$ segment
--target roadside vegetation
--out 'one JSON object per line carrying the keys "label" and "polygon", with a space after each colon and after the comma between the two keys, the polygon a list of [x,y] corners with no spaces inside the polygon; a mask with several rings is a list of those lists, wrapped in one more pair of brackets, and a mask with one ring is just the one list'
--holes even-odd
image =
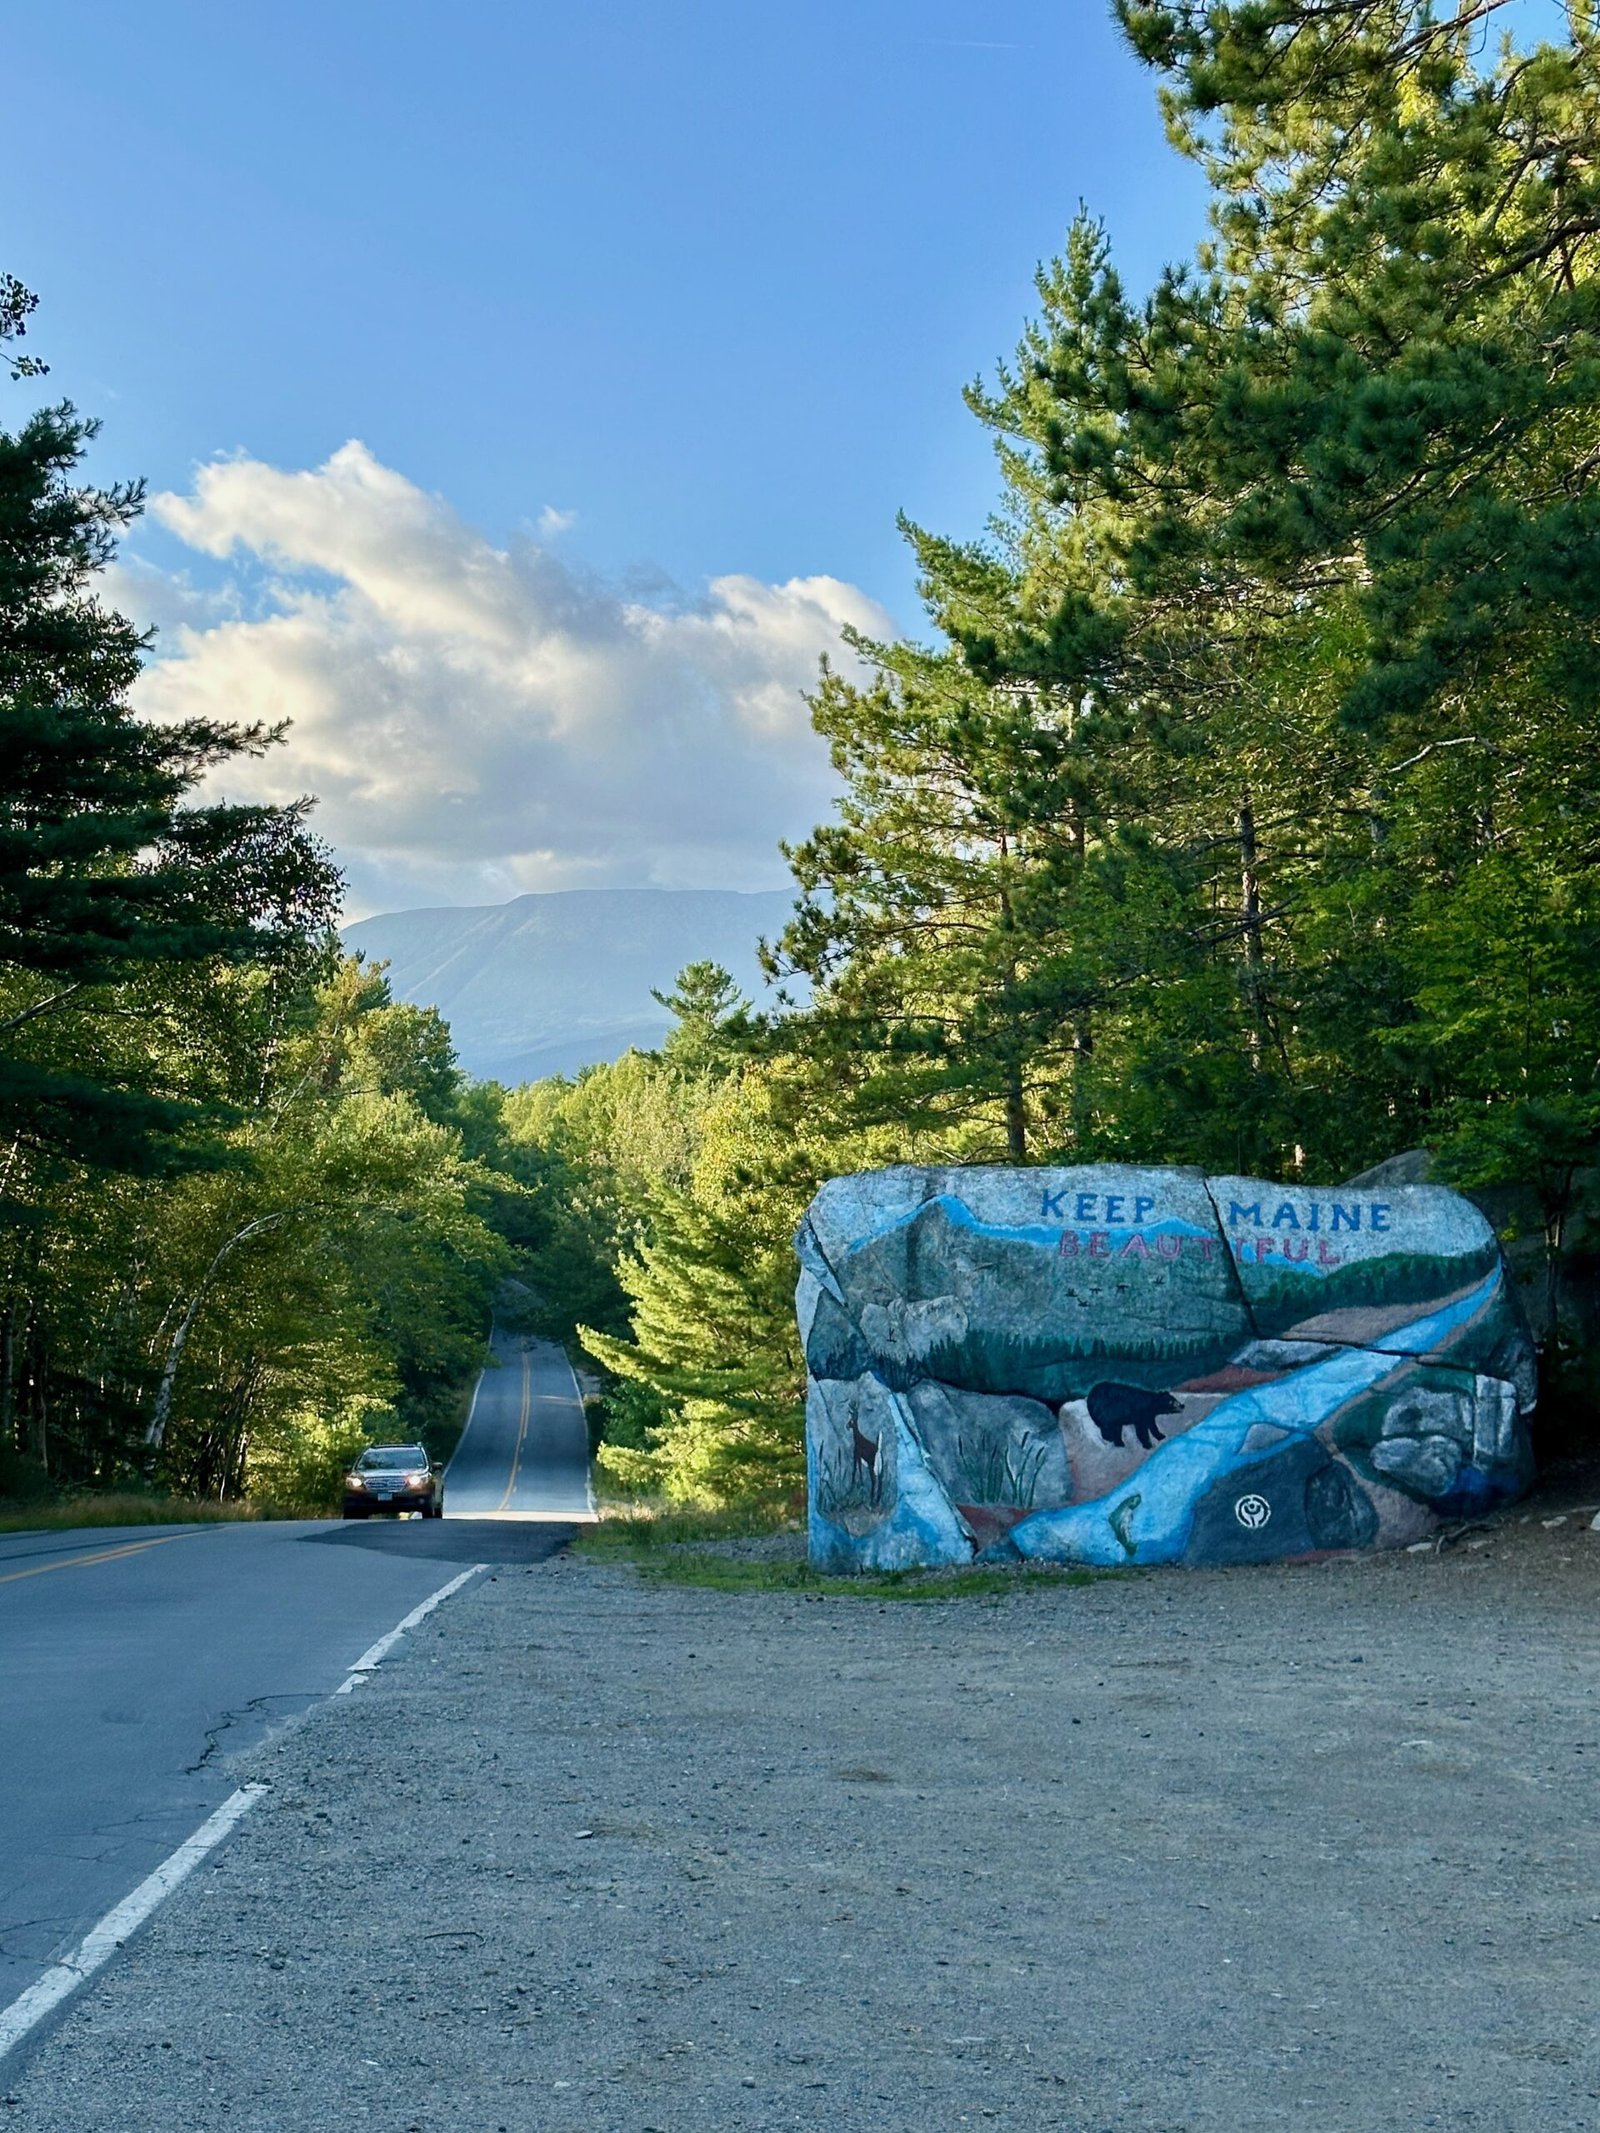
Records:
{"label": "roadside vegetation", "polygon": [[319,1514],[323,1507],[269,1506],[235,1500],[218,1501],[151,1492],[103,1491],[78,1494],[40,1494],[22,1499],[0,1499],[0,1533],[109,1527],[248,1521]]}
{"label": "roadside vegetation", "polygon": [[930,1601],[1003,1596],[1023,1585],[1084,1586],[1126,1573],[1027,1565],[863,1573],[846,1578],[815,1571],[799,1553],[730,1552],[729,1543],[748,1544],[752,1533],[799,1530],[764,1525],[758,1509],[735,1505],[719,1513],[697,1514],[649,1508],[608,1516],[573,1543],[574,1551],[592,1562],[625,1564],[646,1577],[722,1591],[795,1593],[812,1596],[838,1595],[883,1601]]}
{"label": "roadside vegetation", "polygon": [[[0,908],[0,1488],[159,1488],[209,1500],[322,1501],[363,1435],[438,1433],[459,1410],[503,1278],[526,1284],[528,1324],[580,1345],[603,1375],[601,1481],[615,1499],[771,1525],[802,1502],[802,1366],[792,1318],[792,1228],[821,1178],[881,1161],[1158,1161],[1330,1181],[1414,1147],[1488,1204],[1516,1244],[1545,1358],[1547,1418],[1586,1428],[1596,1400],[1600,1041],[1600,48],[1586,12],[1546,39],[1543,17],[1492,0],[1443,18],[1412,0],[1274,0],[1264,7],[1116,0],[1128,41],[1212,193],[1212,236],[1143,297],[1124,287],[1104,229],[1085,213],[1042,271],[1016,353],[966,398],[997,449],[995,516],[978,541],[908,525],[927,613],[925,642],[854,645],[861,666],[822,674],[811,705],[843,786],[836,816],[788,851],[798,907],[766,961],[793,1001],[757,1016],[710,964],[680,973],[662,1050],[515,1091],[465,1085],[437,1017],[390,1001],[381,974],[341,960],[332,931],[339,882],[305,811],[202,805],[201,775],[276,738],[257,729],[144,725],[128,706],[142,643],[96,596],[96,576],[140,497],[79,485],[87,424],[48,408],[0,440],[0,699],[7,713]],[[5,283],[14,369],[32,299]]]}

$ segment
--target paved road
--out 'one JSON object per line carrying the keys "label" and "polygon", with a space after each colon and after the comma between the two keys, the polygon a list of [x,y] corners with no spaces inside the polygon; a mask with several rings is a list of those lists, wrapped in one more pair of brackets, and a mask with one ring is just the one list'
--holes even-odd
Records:
{"label": "paved road", "polygon": [[445,1518],[582,1521],[593,1518],[587,1426],[575,1377],[563,1349],[553,1343],[497,1330],[493,1337],[490,1363],[481,1377],[466,1428],[445,1476]]}
{"label": "paved road", "polygon": [[0,1834],[0,2009],[182,1843],[235,1787],[231,1762],[275,1727],[336,1689],[355,1659],[466,1563],[543,1556],[567,1537],[556,1525],[528,1529],[388,1521],[344,1527],[313,1522],[102,1529],[0,1536]]}

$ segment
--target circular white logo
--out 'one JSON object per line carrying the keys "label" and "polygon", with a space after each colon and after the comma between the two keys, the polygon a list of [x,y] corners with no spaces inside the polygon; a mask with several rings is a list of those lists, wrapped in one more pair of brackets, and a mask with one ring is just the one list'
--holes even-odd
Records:
{"label": "circular white logo", "polygon": [[1234,1507],[1235,1517],[1241,1526],[1252,1531],[1261,1529],[1268,1523],[1272,1514],[1270,1502],[1262,1495],[1252,1492],[1239,1497]]}

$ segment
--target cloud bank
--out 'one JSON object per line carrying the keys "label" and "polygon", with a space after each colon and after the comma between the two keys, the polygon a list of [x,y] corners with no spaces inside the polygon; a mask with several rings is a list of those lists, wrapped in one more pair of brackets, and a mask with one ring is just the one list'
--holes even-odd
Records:
{"label": "cloud bank", "polygon": [[[892,635],[891,618],[858,589],[827,576],[770,584],[748,576],[717,577],[697,600],[669,591],[641,599],[584,573],[532,538],[498,549],[449,509],[351,441],[315,471],[286,472],[247,458],[206,465],[188,495],[157,495],[152,515],[192,551],[228,565],[226,583],[205,595],[145,570],[124,570],[116,589],[121,604],[162,628],[154,660],[139,684],[141,709],[158,718],[199,714],[293,722],[288,741],[258,763],[228,767],[229,796],[271,800],[318,795],[317,825],[349,870],[351,915],[405,903],[498,901],[527,889],[614,884],[767,888],[783,881],[776,840],[801,834],[828,809],[835,782],[801,699],[825,651],[839,658],[842,626]],[[542,530],[558,533],[567,514],[547,512]]]}

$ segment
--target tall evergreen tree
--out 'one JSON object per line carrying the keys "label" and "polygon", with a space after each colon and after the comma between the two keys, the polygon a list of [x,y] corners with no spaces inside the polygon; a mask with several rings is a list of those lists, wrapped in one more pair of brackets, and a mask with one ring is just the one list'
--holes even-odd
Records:
{"label": "tall evergreen tree", "polygon": [[847,788],[836,819],[787,852],[802,895],[795,917],[767,958],[773,976],[804,974],[813,994],[793,1033],[812,1069],[851,1096],[849,1116],[859,1125],[887,1124],[1020,1162],[1061,1137],[1063,1104],[1087,1133],[1096,1022],[1130,972],[1128,882],[1136,857],[1128,845],[1113,866],[1097,864],[1108,718],[1093,707],[1028,686],[987,689],[957,658],[856,641],[877,674],[866,686],[825,672],[812,712]]}
{"label": "tall evergreen tree", "polygon": [[198,1111],[173,1064],[97,1034],[114,1017],[160,1022],[168,989],[218,964],[260,964],[291,978],[310,969],[336,912],[337,873],[304,828],[305,806],[274,809],[192,804],[188,797],[206,770],[273,741],[271,731],[197,719],[161,726],[140,718],[128,702],[146,640],[99,599],[94,580],[142,503],[139,484],[97,489],[75,478],[95,426],[64,405],[38,411],[14,432],[0,433],[0,1147],[132,1170],[195,1157]]}
{"label": "tall evergreen tree", "polygon": [[[1357,588],[1367,643],[1344,696],[1348,718],[1420,743],[1472,732],[1487,691],[1526,680],[1569,716],[1592,722],[1600,687],[1600,511],[1591,474],[1600,445],[1600,163],[1600,51],[1587,10],[1570,9],[1566,40],[1492,44],[1487,29],[1505,0],[1481,0],[1441,14],[1418,0],[1257,0],[1235,7],[1118,0],[1134,46],[1165,73],[1172,136],[1202,163],[1214,187],[1216,238],[1202,285],[1169,282],[1149,315],[1148,359],[1122,366],[1128,446],[1165,466],[1173,508],[1155,513],[1133,567],[1152,582],[1173,571],[1192,587],[1216,573],[1305,598],[1337,578]],[[1202,538],[1190,499],[1212,499]]]}

